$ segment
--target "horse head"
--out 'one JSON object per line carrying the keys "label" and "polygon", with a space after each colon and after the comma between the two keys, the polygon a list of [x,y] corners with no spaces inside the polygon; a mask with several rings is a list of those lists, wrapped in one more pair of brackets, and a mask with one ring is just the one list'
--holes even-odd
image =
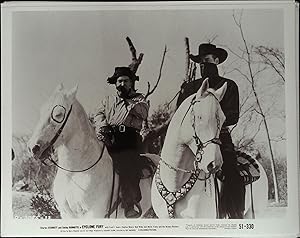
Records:
{"label": "horse head", "polygon": [[38,159],[42,157],[43,153],[53,146],[53,145],[58,139],[59,135],[63,132],[64,135],[66,135],[66,128],[64,128],[68,120],[72,110],[72,106],[75,100],[76,94],[78,87],[77,85],[69,91],[64,90],[63,84],[60,84],[53,93],[49,99],[42,107],[40,111],[40,118],[38,123],[34,130],[32,135],[28,143],[29,151],[33,154],[34,158]]}
{"label": "horse head", "polygon": [[217,90],[210,88],[209,87],[208,79],[206,79],[196,94],[192,95],[186,100],[183,102],[181,111],[184,115],[180,129],[181,143],[186,144],[192,151],[196,158],[194,163],[196,167],[206,172],[214,173],[221,167],[223,162],[219,145],[220,145],[219,136],[222,125],[225,120],[225,116],[222,110],[219,102],[222,100],[227,88],[227,83]]}

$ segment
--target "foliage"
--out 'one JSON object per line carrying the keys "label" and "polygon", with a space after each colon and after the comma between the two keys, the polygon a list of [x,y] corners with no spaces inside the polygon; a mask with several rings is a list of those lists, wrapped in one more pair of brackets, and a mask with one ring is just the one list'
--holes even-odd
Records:
{"label": "foliage", "polygon": [[[29,191],[37,191],[36,184],[45,186],[44,187],[49,190],[51,188],[57,169],[50,161],[45,162],[45,164],[40,161],[42,160],[36,160],[32,158],[28,152],[27,147],[28,136],[21,137],[13,137],[14,146],[19,148],[15,152],[15,158],[12,162],[12,183],[13,187],[18,182],[22,180],[24,183],[29,185],[28,188]],[[41,158],[43,160],[50,156],[54,158],[56,154],[50,153]]]}
{"label": "foliage", "polygon": [[[149,119],[149,124],[150,130],[155,128],[159,126],[164,124],[170,117],[172,113],[172,109],[170,108],[168,103],[164,103],[164,104],[158,106],[158,109],[153,112]],[[156,154],[160,154],[162,148],[166,133],[163,133],[163,134],[159,136],[155,139],[152,142],[149,146],[148,148],[148,152],[151,153]]]}
{"label": "foliage", "polygon": [[39,191],[39,192],[34,195],[31,199],[31,208],[35,217],[42,219],[56,219],[61,218],[60,213],[57,207],[57,205],[53,197],[48,190],[44,190],[44,192],[40,190]]}

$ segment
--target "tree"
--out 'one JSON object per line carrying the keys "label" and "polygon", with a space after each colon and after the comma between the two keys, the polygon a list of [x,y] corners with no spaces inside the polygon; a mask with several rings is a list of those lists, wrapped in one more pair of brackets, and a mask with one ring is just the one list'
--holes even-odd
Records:
{"label": "tree", "polygon": [[[230,50],[238,59],[241,62],[239,66],[234,67],[231,71],[235,71],[239,73],[246,82],[248,86],[242,95],[245,95],[241,101],[240,110],[240,119],[243,118],[242,122],[237,126],[240,128],[240,134],[243,135],[238,141],[238,149],[244,148],[252,144],[253,145],[254,140],[263,127],[264,128],[265,136],[268,147],[272,171],[274,185],[275,201],[279,202],[278,180],[277,171],[275,167],[275,158],[273,149],[271,132],[269,123],[271,118],[270,114],[272,109],[274,109],[275,100],[268,104],[264,102],[269,100],[264,100],[266,96],[262,94],[262,79],[261,74],[269,70],[275,70],[276,74],[279,76],[280,80],[284,82],[284,54],[278,49],[262,46],[254,46],[249,44],[246,39],[242,23],[242,12],[239,19],[235,13],[233,13],[233,18],[236,25],[238,27],[243,44],[238,53],[230,49]],[[253,125],[250,132],[246,133],[251,123]],[[272,83],[278,86],[278,82],[276,81]],[[238,127],[232,127],[232,131]]]}

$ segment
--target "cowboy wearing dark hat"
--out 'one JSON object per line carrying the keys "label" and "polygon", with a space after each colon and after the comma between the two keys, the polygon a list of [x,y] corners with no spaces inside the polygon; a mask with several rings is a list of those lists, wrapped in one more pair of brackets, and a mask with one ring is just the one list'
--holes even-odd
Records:
{"label": "cowboy wearing dark hat", "polygon": [[139,81],[139,77],[134,74],[129,67],[116,67],[113,75],[106,80],[110,84],[115,84],[117,91],[116,95],[109,96],[103,100],[98,108],[94,118],[96,130],[97,138],[105,143],[113,159],[114,167],[119,175],[120,186],[122,205],[125,210],[125,216],[128,218],[138,218],[141,214],[141,210],[139,204],[141,197],[139,185],[141,174],[138,161],[140,152],[141,138],[140,131],[142,127],[142,123],[148,116],[149,105],[142,94],[136,92],[135,87],[135,81]]}
{"label": "cowboy wearing dark hat", "polygon": [[191,60],[200,64],[200,70],[202,78],[189,82],[184,82],[181,89],[177,102],[177,107],[189,96],[197,92],[205,78],[208,78],[208,81],[211,88],[218,89],[227,81],[227,90],[220,104],[226,118],[221,130],[220,137],[222,144],[220,147],[223,159],[222,173],[225,179],[224,180],[221,191],[220,208],[220,215],[224,217],[227,216],[230,218],[243,218],[244,206],[245,186],[244,188],[243,179],[240,175],[237,169],[237,157],[228,127],[237,123],[239,118],[239,93],[237,85],[233,80],[219,76],[217,65],[223,63],[227,58],[228,54],[226,50],[209,43],[200,44],[198,55],[190,55]]}

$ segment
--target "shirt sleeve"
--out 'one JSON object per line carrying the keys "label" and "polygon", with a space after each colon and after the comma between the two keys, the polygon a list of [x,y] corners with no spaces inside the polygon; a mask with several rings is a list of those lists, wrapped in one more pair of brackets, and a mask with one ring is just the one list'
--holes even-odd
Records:
{"label": "shirt sleeve", "polygon": [[134,101],[131,101],[129,106],[126,108],[130,111],[129,112],[124,123],[125,123],[125,125],[136,128],[140,130],[142,126],[143,121],[147,119],[148,118],[149,104],[142,95],[134,99]]}
{"label": "shirt sleeve", "polygon": [[95,124],[96,132],[103,126],[107,126],[108,124],[106,116],[107,100],[108,99],[105,99],[101,101],[96,110],[95,117],[94,115],[94,120]]}
{"label": "shirt sleeve", "polygon": [[231,83],[226,92],[222,100],[221,106],[224,113],[226,117],[226,119],[223,125],[224,126],[228,126],[233,125],[237,123],[239,118],[239,93],[237,85],[233,82],[234,83]]}
{"label": "shirt sleeve", "polygon": [[141,101],[140,101],[134,105],[130,112],[130,114],[134,115],[136,117],[142,119],[140,120],[144,120],[147,119],[148,115],[149,108],[149,104],[144,100],[143,100]]}

